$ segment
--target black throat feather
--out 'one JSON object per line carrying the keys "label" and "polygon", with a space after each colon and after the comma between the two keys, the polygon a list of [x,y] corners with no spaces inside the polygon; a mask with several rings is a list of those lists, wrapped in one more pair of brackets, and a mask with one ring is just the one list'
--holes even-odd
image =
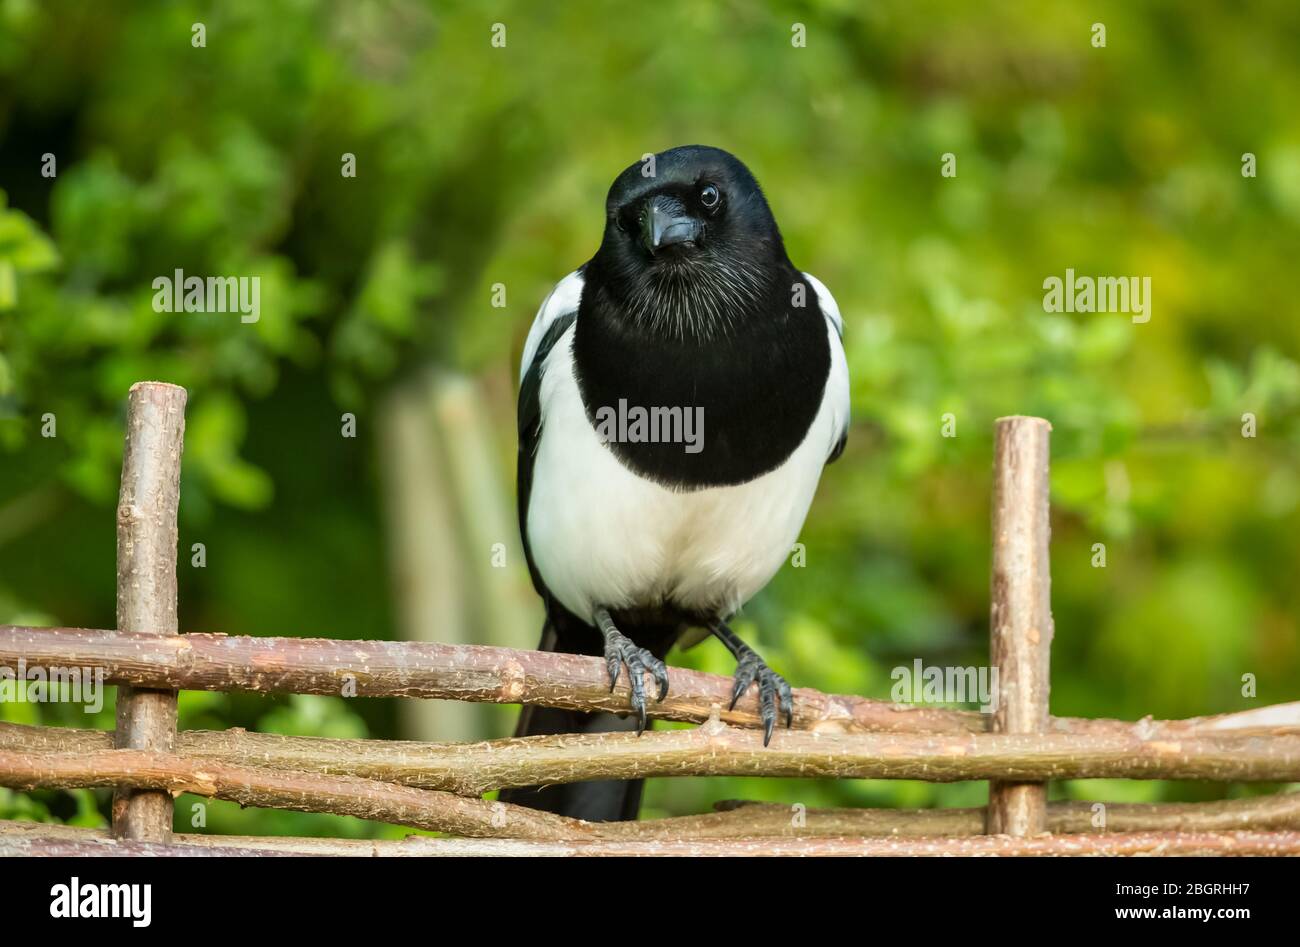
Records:
{"label": "black throat feather", "polygon": [[574,365],[585,409],[594,426],[602,409],[617,410],[621,402],[630,407],[697,410],[703,429],[698,452],[689,452],[682,443],[611,440],[608,446],[631,471],[673,489],[689,490],[744,483],[779,467],[803,440],[820,407],[831,359],[826,324],[813,288],[786,259],[760,263],[715,260],[704,254],[655,268],[621,266],[598,256],[584,267],[585,285],[573,342]]}

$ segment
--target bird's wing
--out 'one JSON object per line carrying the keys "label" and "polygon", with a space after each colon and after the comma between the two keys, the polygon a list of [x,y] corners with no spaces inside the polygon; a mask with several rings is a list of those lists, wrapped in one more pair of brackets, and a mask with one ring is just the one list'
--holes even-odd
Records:
{"label": "bird's wing", "polygon": [[550,598],[534,563],[527,536],[527,520],[536,451],[541,435],[540,391],[543,367],[550,352],[558,340],[575,320],[583,286],[581,271],[575,271],[562,279],[543,302],[526,339],[521,365],[517,420],[518,430],[517,492],[519,522],[524,550],[534,585],[545,601]]}
{"label": "bird's wing", "polygon": [[581,297],[584,281],[581,270],[576,270],[565,277],[557,284],[543,302],[528,333],[521,359],[520,380],[522,386],[531,366],[542,361],[543,342],[557,320],[576,314]]}
{"label": "bird's wing", "polygon": [[827,323],[828,336],[831,352],[831,364],[826,386],[824,397],[831,407],[835,423],[832,427],[834,440],[828,446],[827,465],[841,456],[846,442],[850,417],[850,393],[848,367],[842,340],[844,326],[843,319],[836,301],[824,284],[811,274],[803,273],[818,298],[820,308]]}

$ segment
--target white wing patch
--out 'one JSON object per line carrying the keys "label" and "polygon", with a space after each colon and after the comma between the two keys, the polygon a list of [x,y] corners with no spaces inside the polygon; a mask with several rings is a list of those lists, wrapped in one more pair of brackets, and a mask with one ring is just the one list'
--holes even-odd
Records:
{"label": "white wing patch", "polygon": [[802,274],[812,286],[819,299],[820,307],[824,315],[832,324],[835,328],[838,336],[843,337],[843,319],[837,304],[827,287],[820,280],[806,272]]}
{"label": "white wing patch", "polygon": [[846,433],[850,420],[850,391],[847,361],[842,341],[843,331],[843,319],[836,301],[824,284],[809,273],[802,274],[813,287],[818,297],[819,305],[828,325],[828,339],[831,350],[831,365],[824,395],[824,402],[832,411],[834,422],[832,426],[833,438],[827,449],[828,457]]}
{"label": "white wing patch", "polygon": [[528,334],[521,359],[520,374],[521,383],[529,368],[545,335],[555,320],[578,310],[584,283],[584,279],[579,271],[574,271],[560,281],[542,303]]}

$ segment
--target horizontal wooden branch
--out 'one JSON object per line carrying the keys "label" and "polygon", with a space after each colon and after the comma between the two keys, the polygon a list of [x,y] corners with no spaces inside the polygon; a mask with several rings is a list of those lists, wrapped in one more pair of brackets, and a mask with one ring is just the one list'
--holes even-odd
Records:
{"label": "horizontal wooden branch", "polygon": [[171,754],[134,750],[106,750],[76,755],[0,752],[0,785],[23,790],[42,788],[98,788],[128,785],[177,793],[185,792],[236,802],[241,805],[337,814],[465,836],[547,839],[593,836],[586,822],[517,806],[464,798],[455,794],[351,777],[276,771],[260,767],[231,765],[211,760],[196,760]]}
{"label": "horizontal wooden branch", "polygon": [[[416,854],[406,842],[417,841],[428,837],[413,835],[401,840],[383,840],[278,836],[261,837],[207,834],[188,834],[178,833],[173,836],[177,850],[157,853],[187,855],[189,848],[216,849],[218,854],[225,854],[229,850],[254,853],[309,854],[344,856],[396,856]],[[88,843],[113,843],[110,830],[49,823],[0,819],[0,858],[6,851],[6,844],[14,842],[28,843],[25,851],[8,850],[14,854],[60,854],[58,847],[47,848],[44,843],[55,842],[80,844],[79,854],[93,854]],[[129,854],[110,847],[104,854]],[[155,854],[147,851],[141,854]]]}
{"label": "horizontal wooden branch", "polygon": [[[336,740],[234,732],[182,731],[178,736],[178,755],[241,765],[269,766],[357,776],[432,788],[458,787],[460,781],[435,758],[456,746],[402,742]],[[718,838],[783,835],[799,837],[854,835],[970,835],[983,833],[984,808],[938,810],[808,809],[796,821],[791,805],[746,803],[729,805],[726,811],[610,826],[605,834],[618,837],[663,838]],[[1300,828],[1300,792],[1202,803],[1127,804],[1106,802],[1104,828],[1109,831],[1216,831],[1236,829]],[[36,754],[96,754],[113,748],[109,732],[0,724],[0,750]],[[1048,828],[1053,833],[1096,832],[1094,803],[1064,802],[1049,805]]]}
{"label": "horizontal wooden branch", "polygon": [[[109,683],[197,690],[278,692],[379,697],[414,697],[504,703],[526,703],[570,709],[628,713],[630,689],[625,675],[611,693],[603,659],[558,653],[519,651],[497,647],[416,642],[396,642],[187,634],[169,641],[105,630],[0,626],[0,666],[16,667],[20,657],[29,665],[103,668]],[[980,731],[986,726],[980,714],[925,707],[914,707],[856,697],[839,697],[803,689],[795,690],[796,728],[829,730]],[[648,714],[660,719],[703,722],[715,704],[725,707],[730,701],[731,679],[673,667],[671,692],[663,702],[653,702]],[[750,695],[722,716],[731,725],[760,727],[756,696]]]}
{"label": "horizontal wooden branch", "polygon": [[[739,776],[916,779],[943,782],[1004,776],[1015,779],[1111,778],[1300,781],[1300,736],[1250,733],[1146,740],[1127,732],[1081,735],[837,733],[778,732],[766,748],[760,732],[727,727],[715,719],[694,730],[525,737],[466,744],[426,744],[402,741],[345,740],[225,731],[188,731],[177,734],[177,753],[197,762],[349,776],[476,796],[495,789],[607,779],[677,776]],[[101,754],[107,748],[101,732],[0,725],[0,780],[6,784],[5,760],[15,755],[51,754],[74,755]]]}
{"label": "horizontal wooden branch", "polygon": [[[178,734],[177,755],[238,765],[254,765],[361,777],[435,789],[465,789],[466,776],[486,752],[493,755],[505,740],[465,747],[409,742],[290,737],[234,731],[183,731]],[[796,821],[790,805],[734,804],[728,811],[611,826],[607,833],[616,837],[693,837],[885,835],[969,835],[983,832],[983,808],[940,810],[809,809]],[[1110,831],[1206,831],[1300,827],[1300,792],[1205,803],[1105,804],[1105,828]],[[0,750],[28,754],[95,755],[113,747],[109,732],[0,724]],[[1050,804],[1047,825],[1053,833],[1095,832],[1093,803],[1073,802]],[[534,743],[551,738],[528,738]]]}
{"label": "horizontal wooden branch", "polygon": [[170,844],[114,839],[109,832],[90,829],[76,829],[76,836],[30,834],[19,836],[0,833],[0,857],[179,857],[290,857],[314,854],[350,854],[344,851],[330,852],[312,852],[288,846],[273,846],[255,844],[266,840],[251,838],[236,839],[219,836],[207,836],[214,844],[193,842],[198,836],[176,835]]}
{"label": "horizontal wooden branch", "polygon": [[[808,809],[797,818],[792,806],[778,803],[720,803],[718,812],[628,824],[629,834],[638,837],[732,837],[786,835],[795,837],[826,836],[964,836],[984,834],[986,810],[982,807],[953,809]],[[1077,801],[1048,803],[1047,830],[1054,834],[1113,832],[1185,832],[1300,829],[1300,791],[1230,800],[1190,803],[1098,803]],[[1095,820],[1100,806],[1105,822],[1099,826]]]}
{"label": "horizontal wooden branch", "polygon": [[177,835],[172,845],[114,841],[98,830],[49,825],[12,831],[13,823],[0,823],[0,855],[97,856],[131,855],[188,856],[203,854],[310,854],[327,855],[560,857],[583,856],[967,856],[1166,855],[1171,856],[1300,855],[1300,832],[1154,832],[1020,837],[980,835],[956,838],[755,838],[733,839],[591,839],[575,840],[461,839],[412,837],[399,841]]}
{"label": "horizontal wooden branch", "polygon": [[[0,625],[0,667],[81,667],[103,668],[108,683],[154,688],[448,699],[487,702],[532,704],[570,709],[630,713],[626,676],[611,694],[604,662],[600,658],[469,645],[186,634],[171,639],[93,629],[43,628]],[[988,715],[795,689],[795,729],[820,732],[977,733],[988,730]],[[1251,729],[1290,729],[1300,734],[1300,701],[1238,713],[1173,721],[1126,721],[1051,718],[1047,730],[1057,734],[1131,733],[1144,738],[1185,736]],[[648,712],[651,717],[701,723],[718,707],[725,723],[750,729],[761,726],[754,692],[729,711],[731,678],[672,667],[670,693],[662,703],[651,701]]]}

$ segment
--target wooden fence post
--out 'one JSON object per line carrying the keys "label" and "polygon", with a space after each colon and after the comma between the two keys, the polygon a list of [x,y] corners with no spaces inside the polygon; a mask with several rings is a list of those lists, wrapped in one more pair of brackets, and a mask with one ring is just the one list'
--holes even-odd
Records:
{"label": "wooden fence post", "polygon": [[[991,633],[991,661],[998,674],[998,690],[993,732],[1037,734],[1047,728],[1050,681],[1050,646],[1054,628],[1051,613],[1049,551],[1049,442],[1051,426],[1044,418],[1005,417],[996,421],[992,526]],[[1034,835],[1046,832],[1047,784],[991,781],[986,830],[991,834]]]}
{"label": "wooden fence post", "polygon": [[[117,625],[119,630],[165,635],[178,634],[176,566],[178,534],[179,481],[184,429],[185,388],[159,382],[139,382],[129,391],[126,435],[117,518]],[[116,747],[171,753],[176,729],[176,692],[140,689],[123,685],[118,688]],[[172,797],[167,791],[120,789],[115,793],[112,811],[115,837],[156,842],[171,840],[173,813]]]}

